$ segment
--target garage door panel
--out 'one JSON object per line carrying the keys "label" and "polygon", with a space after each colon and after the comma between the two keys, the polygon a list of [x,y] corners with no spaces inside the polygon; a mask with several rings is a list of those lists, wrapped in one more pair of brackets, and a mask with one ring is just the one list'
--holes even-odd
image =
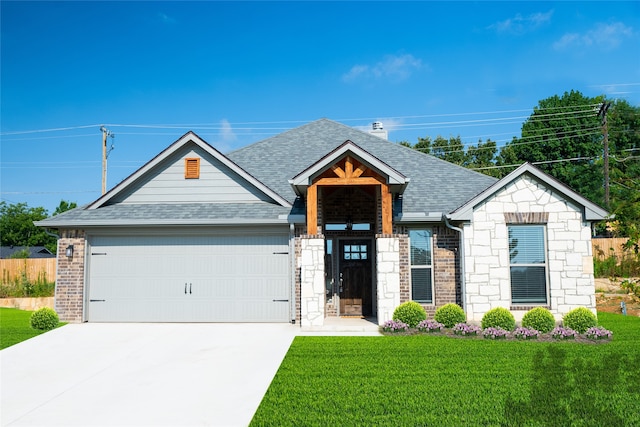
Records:
{"label": "garage door panel", "polygon": [[288,237],[284,235],[240,236],[95,236],[91,239],[90,278],[88,286],[89,303],[87,316],[89,321],[182,322],[284,322],[289,321],[289,303],[289,288],[288,257],[281,254],[288,251]]}

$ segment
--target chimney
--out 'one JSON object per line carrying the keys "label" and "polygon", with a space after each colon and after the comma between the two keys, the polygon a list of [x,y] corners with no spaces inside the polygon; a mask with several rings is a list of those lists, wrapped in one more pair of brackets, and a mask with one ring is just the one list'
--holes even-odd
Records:
{"label": "chimney", "polygon": [[377,121],[372,123],[372,129],[368,132],[371,134],[386,140],[388,139],[388,131],[384,130],[382,122]]}

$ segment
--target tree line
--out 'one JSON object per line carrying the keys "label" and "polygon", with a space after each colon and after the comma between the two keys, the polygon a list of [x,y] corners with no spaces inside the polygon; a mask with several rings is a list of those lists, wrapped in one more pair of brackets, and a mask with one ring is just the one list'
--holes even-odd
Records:
{"label": "tree line", "polygon": [[[23,246],[27,247],[40,246],[44,246],[51,252],[55,254],[57,250],[57,241],[56,237],[48,233],[42,228],[34,225],[34,221],[39,221],[49,217],[47,210],[42,207],[30,207],[25,203],[9,204],[1,200],[0,205],[0,234],[1,246]],[[52,215],[56,215],[66,211],[77,207],[77,203],[62,200],[55,210]],[[29,254],[19,254],[19,256],[26,256]]]}
{"label": "tree line", "polygon": [[[632,106],[625,100],[607,101],[604,96],[588,97],[576,90],[541,100],[523,124],[520,137],[515,137],[500,148],[491,140],[479,140],[477,144],[465,145],[459,136],[446,138],[439,136],[434,139],[429,137],[419,138],[415,145],[403,140],[400,144],[497,178],[502,178],[525,162],[529,162],[568,186],[591,201],[606,209],[614,215],[613,220],[599,226],[599,233],[625,237],[637,236],[640,230],[640,107]],[[604,146],[605,132],[608,140],[608,173],[609,201],[605,197],[605,165]]]}

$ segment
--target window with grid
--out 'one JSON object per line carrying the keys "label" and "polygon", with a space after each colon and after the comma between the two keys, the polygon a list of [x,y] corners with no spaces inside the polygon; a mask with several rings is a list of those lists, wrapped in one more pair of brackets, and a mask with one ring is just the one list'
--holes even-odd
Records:
{"label": "window with grid", "polygon": [[546,258],[545,225],[513,225],[508,227],[510,262],[512,304],[547,304],[547,265]]}
{"label": "window with grid", "polygon": [[413,301],[424,303],[433,303],[432,269],[432,231],[429,229],[414,229],[409,231],[411,272],[411,297]]}

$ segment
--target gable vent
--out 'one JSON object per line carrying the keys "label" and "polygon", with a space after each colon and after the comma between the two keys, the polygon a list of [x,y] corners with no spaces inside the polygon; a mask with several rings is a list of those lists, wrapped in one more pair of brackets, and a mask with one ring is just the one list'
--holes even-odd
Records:
{"label": "gable vent", "polygon": [[185,158],[185,179],[198,179],[200,171],[200,158]]}

